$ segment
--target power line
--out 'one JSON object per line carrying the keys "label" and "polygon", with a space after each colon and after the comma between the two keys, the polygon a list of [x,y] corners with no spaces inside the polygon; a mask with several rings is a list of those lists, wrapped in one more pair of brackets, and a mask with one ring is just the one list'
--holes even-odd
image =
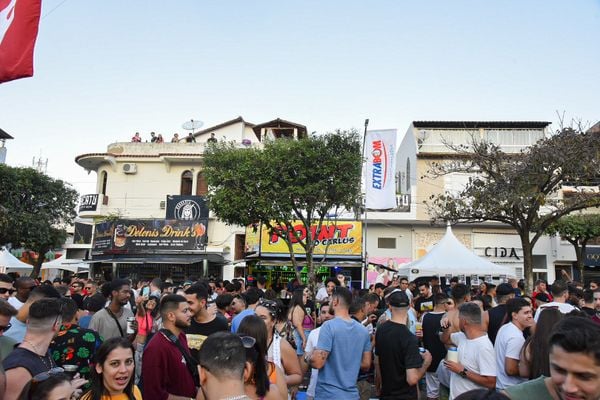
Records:
{"label": "power line", "polygon": [[43,16],[42,15],[41,19],[44,19],[53,12],[65,3],[68,0],[63,0],[56,6],[49,11]]}

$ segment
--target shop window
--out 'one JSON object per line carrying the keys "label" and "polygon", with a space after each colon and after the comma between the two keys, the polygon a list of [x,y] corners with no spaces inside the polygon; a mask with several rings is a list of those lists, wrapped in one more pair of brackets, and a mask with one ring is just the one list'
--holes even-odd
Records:
{"label": "shop window", "polygon": [[389,249],[395,249],[396,247],[396,238],[387,238],[382,237],[378,238],[378,248]]}
{"label": "shop window", "polygon": [[197,178],[196,191],[196,195],[201,196],[205,196],[208,192],[208,185],[205,177],[202,171],[198,173]]}
{"label": "shop window", "polygon": [[193,176],[192,172],[188,170],[189,171],[184,171],[181,176],[181,181],[180,194],[183,195],[192,195]]}
{"label": "shop window", "polygon": [[102,171],[101,176],[101,189],[100,193],[103,195],[106,195],[107,183],[107,175],[108,175],[106,171]]}

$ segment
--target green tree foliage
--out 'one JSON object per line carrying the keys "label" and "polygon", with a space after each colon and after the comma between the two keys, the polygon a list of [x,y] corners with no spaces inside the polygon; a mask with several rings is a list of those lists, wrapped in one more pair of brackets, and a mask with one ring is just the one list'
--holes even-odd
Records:
{"label": "green tree foliage", "polygon": [[4,165],[0,165],[0,244],[12,243],[13,247],[21,246],[34,251],[39,254],[32,276],[37,276],[46,252],[63,244],[66,237],[66,226],[72,223],[76,215],[75,209],[78,197],[78,193],[63,181],[54,179],[31,168],[17,168]]}
{"label": "green tree foliage", "polygon": [[528,288],[533,288],[533,247],[546,230],[560,218],[574,211],[600,205],[600,196],[585,189],[590,186],[597,186],[600,169],[600,135],[575,131],[571,129],[564,129],[517,154],[506,154],[496,145],[483,141],[475,141],[469,146],[456,147],[456,161],[432,164],[429,173],[435,177],[454,172],[460,172],[472,174],[464,189],[457,193],[448,193],[432,196],[427,203],[433,220],[474,222],[495,221],[511,225],[520,236],[523,252],[525,277]]}
{"label": "green tree foliage", "polygon": [[[231,143],[220,143],[209,146],[204,157],[204,172],[210,189],[208,194],[209,206],[221,220],[227,223],[246,226],[260,222],[287,243],[293,265],[297,268],[298,262],[291,247],[296,240],[305,251],[309,283],[314,287],[316,278],[313,254],[315,243],[310,227],[317,224],[316,237],[329,213],[334,213],[339,209],[355,209],[360,193],[360,179],[362,160],[360,138],[356,131],[338,131],[333,133],[297,140],[281,139],[265,142],[263,148],[241,148]],[[293,221],[301,221],[307,232],[305,240],[298,238],[293,228]],[[298,268],[294,269],[300,279]]]}
{"label": "green tree foliage", "polygon": [[589,240],[600,237],[600,214],[577,214],[575,215],[568,215],[559,219],[554,223],[550,225],[546,231],[550,235],[559,235],[574,246],[577,259],[577,266],[580,270],[583,280],[584,257],[587,244]]}

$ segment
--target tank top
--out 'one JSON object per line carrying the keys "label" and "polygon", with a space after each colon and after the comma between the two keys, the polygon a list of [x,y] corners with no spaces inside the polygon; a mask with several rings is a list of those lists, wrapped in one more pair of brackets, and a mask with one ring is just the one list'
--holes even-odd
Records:
{"label": "tank top", "polygon": [[47,371],[56,366],[52,358],[49,354],[43,357],[27,349],[21,347],[17,347],[11,352],[3,362],[4,371],[20,367],[25,368],[31,375],[33,377],[39,374]]}
{"label": "tank top", "polygon": [[284,369],[283,368],[281,360],[281,352],[280,345],[281,337],[276,333],[273,334],[273,339],[268,349],[267,354],[267,360],[273,363],[280,368]]}

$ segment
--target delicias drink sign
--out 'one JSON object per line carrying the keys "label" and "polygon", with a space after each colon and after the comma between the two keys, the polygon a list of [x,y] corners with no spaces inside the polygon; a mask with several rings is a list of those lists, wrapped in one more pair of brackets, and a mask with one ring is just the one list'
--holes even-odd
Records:
{"label": "delicias drink sign", "polygon": [[96,225],[96,233],[93,248],[93,253],[140,253],[160,251],[205,250],[207,242],[207,231],[208,219],[191,221],[181,220],[168,220],[150,219],[148,220],[120,220],[112,222],[107,222]]}

